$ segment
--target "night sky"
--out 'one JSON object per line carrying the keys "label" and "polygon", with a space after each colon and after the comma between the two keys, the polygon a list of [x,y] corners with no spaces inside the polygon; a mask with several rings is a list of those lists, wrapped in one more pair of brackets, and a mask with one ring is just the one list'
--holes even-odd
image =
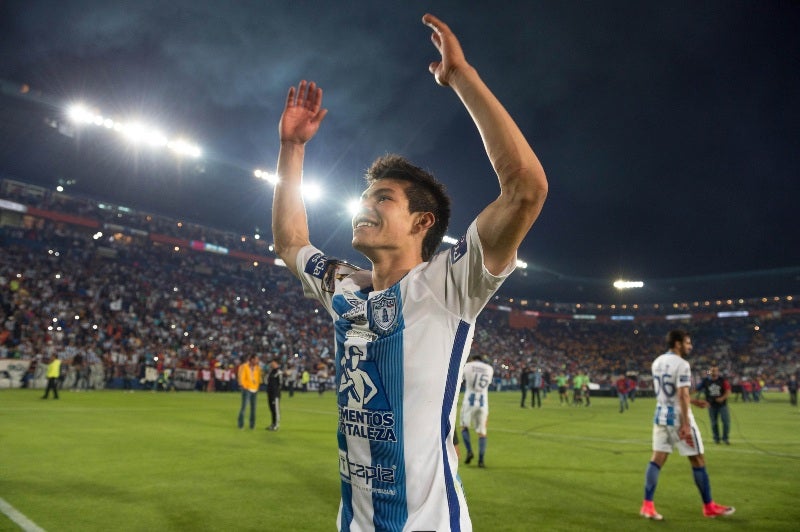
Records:
{"label": "night sky", "polygon": [[[520,125],[547,171],[551,191],[543,211],[518,253],[530,269],[512,275],[503,294],[569,301],[660,300],[800,294],[800,185],[800,3],[787,1],[623,2],[553,1],[464,2],[350,1],[26,1],[0,1],[0,76],[6,88],[0,96],[0,174],[51,187],[63,179],[76,179],[72,192],[244,233],[270,232],[271,186],[251,176],[255,168],[274,170],[278,148],[277,125],[288,87],[305,78],[321,85],[328,116],[307,150],[305,176],[325,188],[323,200],[308,205],[312,242],[330,254],[366,267],[367,261],[351,249],[349,217],[342,203],[363,189],[362,172],[377,155],[399,153],[431,171],[447,185],[455,203],[449,234],[457,238],[499,189],[475,127],[452,90],[437,86],[426,67],[439,57],[420,18],[427,10],[445,20],[459,37],[466,56]],[[65,137],[45,121],[64,122],[67,105],[81,101],[116,119],[134,117],[195,140],[205,152],[197,162],[133,147],[111,132],[86,126]],[[615,294],[607,286],[617,277],[646,281],[646,289],[635,296]]]}

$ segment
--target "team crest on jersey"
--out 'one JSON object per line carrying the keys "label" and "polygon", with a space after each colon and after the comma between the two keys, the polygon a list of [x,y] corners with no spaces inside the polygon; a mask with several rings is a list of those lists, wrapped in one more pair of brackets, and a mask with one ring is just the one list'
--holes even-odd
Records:
{"label": "team crest on jersey", "polygon": [[466,235],[463,235],[459,240],[450,250],[450,257],[451,263],[455,264],[457,262],[466,254],[467,250]]}
{"label": "team crest on jersey", "polygon": [[397,325],[397,296],[393,293],[384,293],[370,301],[370,309],[373,322],[380,332],[387,334],[394,330]]}

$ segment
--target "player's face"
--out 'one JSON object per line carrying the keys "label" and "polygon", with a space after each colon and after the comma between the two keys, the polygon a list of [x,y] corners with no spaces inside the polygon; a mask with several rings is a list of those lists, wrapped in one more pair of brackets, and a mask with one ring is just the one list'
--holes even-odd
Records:
{"label": "player's face", "polygon": [[709,375],[710,375],[712,379],[716,379],[718,375],[718,368],[716,367],[711,367],[709,371]]}
{"label": "player's face", "polygon": [[405,191],[408,184],[400,180],[385,178],[376,181],[362,194],[359,212],[352,219],[353,237],[352,243],[354,248],[369,256],[369,250],[390,249],[400,249],[414,242],[411,237],[417,216],[409,211],[408,198]]}
{"label": "player's face", "polygon": [[691,338],[687,336],[681,343],[677,344],[679,354],[683,357],[687,357],[691,352],[693,348]]}

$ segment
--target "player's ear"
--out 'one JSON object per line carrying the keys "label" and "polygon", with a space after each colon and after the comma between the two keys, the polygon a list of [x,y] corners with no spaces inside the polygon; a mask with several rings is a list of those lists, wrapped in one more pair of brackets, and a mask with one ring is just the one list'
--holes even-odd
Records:
{"label": "player's ear", "polygon": [[414,226],[415,231],[423,231],[428,229],[434,225],[436,220],[434,215],[430,212],[420,212],[416,214],[416,218]]}

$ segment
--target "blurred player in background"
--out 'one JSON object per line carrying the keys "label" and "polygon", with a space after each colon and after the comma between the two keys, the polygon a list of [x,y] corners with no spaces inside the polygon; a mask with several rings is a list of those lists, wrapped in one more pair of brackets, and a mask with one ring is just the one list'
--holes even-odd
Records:
{"label": "blurred player in background", "polygon": [[648,519],[660,520],[664,518],[655,509],[653,500],[661,469],[675,446],[682,456],[687,456],[692,466],[694,480],[703,501],[703,515],[707,517],[726,516],[734,513],[734,508],[716,504],[712,499],[710,481],[705,467],[703,442],[691,410],[691,403],[704,409],[707,405],[706,401],[690,398],[691,376],[690,364],[685,359],[692,351],[691,339],[685,331],[673,330],[667,335],[668,352],[658,357],[652,364],[653,385],[657,401],[653,429],[653,454],[646,470],[644,500],[639,514]]}
{"label": "blurred player in background", "polygon": [[485,363],[480,355],[474,355],[470,361],[464,365],[463,379],[465,386],[465,391],[462,402],[461,411],[462,437],[467,454],[465,460],[465,464],[469,464],[474,459],[469,428],[473,427],[478,437],[478,446],[479,452],[478,467],[485,467],[484,459],[487,443],[487,424],[489,412],[489,402],[488,391],[493,378],[493,367]]}

